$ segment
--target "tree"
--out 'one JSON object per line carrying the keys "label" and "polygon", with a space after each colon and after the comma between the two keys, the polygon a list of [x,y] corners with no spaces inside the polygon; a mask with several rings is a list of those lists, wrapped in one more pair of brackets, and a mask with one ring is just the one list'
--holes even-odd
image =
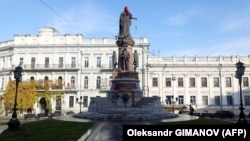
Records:
{"label": "tree", "polygon": [[[37,99],[36,93],[35,90],[35,85],[34,81],[24,81],[18,83],[17,100],[17,107],[20,111],[22,114],[23,110],[32,109],[33,109],[33,105],[34,105]],[[5,90],[4,97],[4,104],[6,109],[12,109],[14,105],[15,100],[16,88],[16,81],[14,80],[10,80],[7,85],[6,92]]]}

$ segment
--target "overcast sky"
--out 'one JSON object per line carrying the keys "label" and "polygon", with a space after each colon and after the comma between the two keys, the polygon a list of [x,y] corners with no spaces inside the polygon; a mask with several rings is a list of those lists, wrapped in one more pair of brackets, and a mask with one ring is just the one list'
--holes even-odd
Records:
{"label": "overcast sky", "polygon": [[119,21],[119,15],[127,5],[130,11],[138,20],[133,20],[131,27],[131,34],[133,38],[143,37],[144,36],[149,38],[150,46],[150,53],[162,56],[208,56],[206,55],[215,56],[220,55],[227,56],[236,55],[245,56],[250,55],[250,0],[154,0],[64,0],[0,0],[0,17],[1,21],[0,25],[0,43],[9,40],[13,40],[15,34],[24,35],[26,34],[37,35],[39,28],[46,26],[50,26],[58,29],[60,34],[83,34],[84,38],[113,38],[118,35]]}

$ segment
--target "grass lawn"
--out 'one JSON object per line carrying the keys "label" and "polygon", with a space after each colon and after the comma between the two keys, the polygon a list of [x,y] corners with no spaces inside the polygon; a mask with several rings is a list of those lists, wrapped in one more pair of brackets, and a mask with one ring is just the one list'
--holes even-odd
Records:
{"label": "grass lawn", "polygon": [[47,120],[42,120],[20,124],[19,129],[16,131],[12,131],[6,130],[0,134],[0,141],[75,141],[79,139],[86,131],[92,127],[95,123],[91,122],[78,122],[64,121],[49,119],[45,119]]}

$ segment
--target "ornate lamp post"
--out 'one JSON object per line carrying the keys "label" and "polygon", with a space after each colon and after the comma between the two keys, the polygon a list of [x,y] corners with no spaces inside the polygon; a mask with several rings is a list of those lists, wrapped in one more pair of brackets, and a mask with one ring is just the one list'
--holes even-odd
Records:
{"label": "ornate lamp post", "polygon": [[20,123],[17,117],[17,98],[18,84],[21,80],[22,74],[21,75],[22,69],[23,68],[19,66],[15,68],[14,73],[14,77],[16,80],[16,86],[15,101],[13,111],[12,117],[7,124],[8,124],[8,129],[11,130],[17,130],[20,124]]}
{"label": "ornate lamp post", "polygon": [[81,112],[81,106],[83,102],[82,99],[83,99],[81,95],[80,97],[80,101],[77,97],[76,100],[76,101],[80,106],[80,114]]}
{"label": "ornate lamp post", "polygon": [[241,84],[242,86],[241,82],[242,84],[242,76],[244,75],[245,67],[243,63],[239,61],[240,62],[236,63],[236,67],[237,69],[236,74],[236,78],[239,79],[240,93],[240,108],[239,106],[240,111],[239,118],[237,124],[247,124],[247,120],[245,119],[245,115],[243,110],[244,110],[243,104],[242,101],[242,89]]}

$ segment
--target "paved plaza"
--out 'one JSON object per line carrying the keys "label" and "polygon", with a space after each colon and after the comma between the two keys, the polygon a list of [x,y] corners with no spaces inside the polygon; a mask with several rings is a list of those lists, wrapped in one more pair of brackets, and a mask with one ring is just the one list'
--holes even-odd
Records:
{"label": "paved plaza", "polygon": [[[82,136],[78,141],[122,141],[122,125],[125,124],[135,124],[140,125],[138,124],[145,125],[152,125],[160,121],[158,120],[142,120],[138,121],[134,120],[126,120],[128,121],[122,120],[103,120],[101,121],[95,120],[96,124],[84,134]],[[94,120],[76,118],[72,116],[74,115],[63,115],[61,116],[55,116],[54,119],[57,120],[71,121],[80,122],[89,122]],[[168,122],[179,121],[196,119],[198,117],[182,114],[184,115],[180,115],[176,118],[172,118],[160,120],[162,122]],[[0,127],[0,133],[1,133],[9,127],[7,125],[3,125],[1,126]]]}

